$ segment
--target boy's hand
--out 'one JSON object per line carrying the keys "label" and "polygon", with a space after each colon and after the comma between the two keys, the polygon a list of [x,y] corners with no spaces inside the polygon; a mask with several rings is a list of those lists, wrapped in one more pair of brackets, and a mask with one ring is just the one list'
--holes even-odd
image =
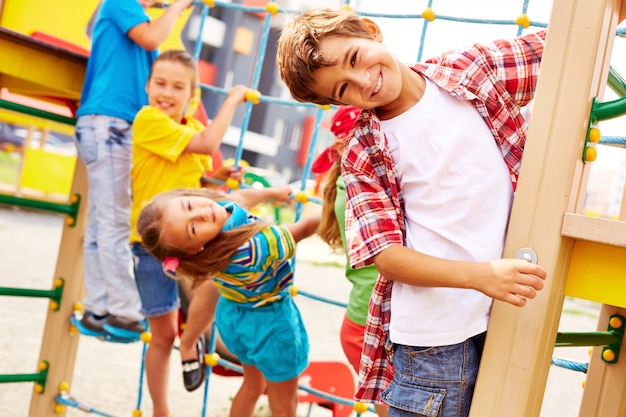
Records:
{"label": "boy's hand", "polygon": [[480,282],[476,289],[497,300],[504,301],[516,306],[524,306],[528,299],[534,299],[539,291],[543,288],[544,282],[547,275],[546,271],[538,265],[519,259],[500,259],[489,262],[491,273],[484,277]]}

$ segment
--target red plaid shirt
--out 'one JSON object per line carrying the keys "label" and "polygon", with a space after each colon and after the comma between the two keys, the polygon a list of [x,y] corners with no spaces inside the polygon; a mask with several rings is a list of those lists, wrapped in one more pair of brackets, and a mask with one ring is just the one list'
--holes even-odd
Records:
{"label": "red plaid shirt", "polygon": [[[537,82],[546,31],[541,31],[510,40],[499,40],[489,44],[475,45],[467,49],[452,51],[422,63],[413,64],[412,69],[422,74],[459,99],[470,102],[484,119],[501,149],[503,157],[510,171],[514,189],[517,181],[525,139],[525,121],[519,110],[532,100]],[[380,122],[374,111],[363,111],[357,122],[353,136],[343,156],[343,170],[347,193],[346,221],[350,263],[353,268],[371,264],[374,256],[392,245],[405,244],[404,206],[400,185]],[[381,402],[380,395],[389,385],[393,377],[390,343],[388,337],[390,313],[391,280],[379,275],[371,297],[364,338],[359,377],[359,386],[355,398],[364,402]]]}

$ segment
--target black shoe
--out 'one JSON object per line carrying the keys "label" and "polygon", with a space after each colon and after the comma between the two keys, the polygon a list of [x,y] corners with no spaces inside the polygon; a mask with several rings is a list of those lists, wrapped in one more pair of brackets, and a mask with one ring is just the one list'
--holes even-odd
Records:
{"label": "black shoe", "polygon": [[206,375],[206,366],[204,362],[204,345],[202,338],[201,336],[196,343],[198,358],[190,360],[182,361],[182,372],[185,389],[190,392],[195,390],[201,386],[205,379]]}

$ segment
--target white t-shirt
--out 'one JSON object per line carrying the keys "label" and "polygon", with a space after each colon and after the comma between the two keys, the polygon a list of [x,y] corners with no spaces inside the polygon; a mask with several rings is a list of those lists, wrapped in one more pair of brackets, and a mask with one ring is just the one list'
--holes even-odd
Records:
{"label": "white t-shirt", "polygon": [[[501,258],[513,196],[510,175],[499,148],[487,126],[474,107],[467,102],[456,99],[427,78],[425,94],[415,106],[393,119],[382,121],[381,126],[385,133],[401,184],[406,216],[407,246],[422,253],[445,259],[472,261],[488,261]],[[392,342],[412,346],[441,346],[459,343],[486,330],[492,299],[477,291],[454,288],[420,287],[394,282],[391,299],[390,337]]]}

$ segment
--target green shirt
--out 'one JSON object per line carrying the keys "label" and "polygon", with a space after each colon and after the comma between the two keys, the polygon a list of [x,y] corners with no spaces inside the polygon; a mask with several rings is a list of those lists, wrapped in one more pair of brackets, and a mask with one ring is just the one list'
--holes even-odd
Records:
{"label": "green shirt", "polygon": [[347,317],[355,323],[364,326],[366,322],[370,297],[378,274],[376,267],[372,265],[357,269],[350,269],[350,264],[347,259],[347,252],[345,234],[345,216],[346,192],[343,177],[339,176],[336,183],[337,191],[334,208],[341,233],[342,241],[346,255],[346,278],[351,282],[353,286],[349,296],[349,300],[347,308]]}

